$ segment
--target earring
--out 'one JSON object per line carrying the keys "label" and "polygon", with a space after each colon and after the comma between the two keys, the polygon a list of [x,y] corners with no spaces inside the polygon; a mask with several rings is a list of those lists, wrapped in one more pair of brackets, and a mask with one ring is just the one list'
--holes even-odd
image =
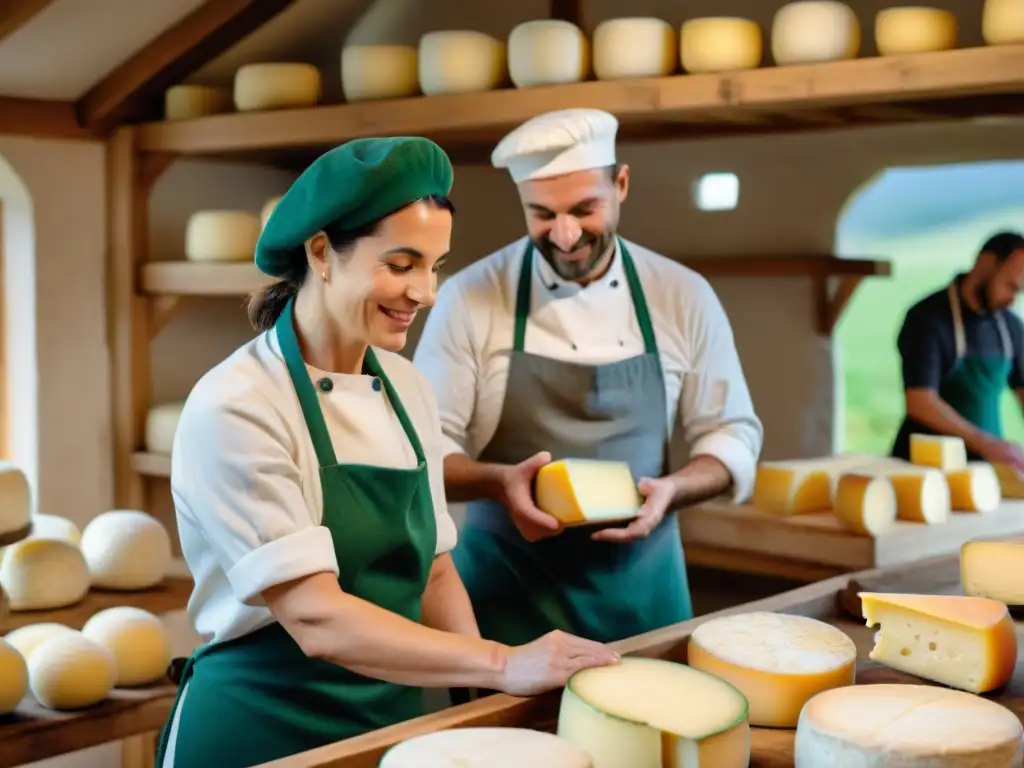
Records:
{"label": "earring", "polygon": [[327,276],[327,272],[325,270],[321,275],[323,281],[326,282],[328,278]]}

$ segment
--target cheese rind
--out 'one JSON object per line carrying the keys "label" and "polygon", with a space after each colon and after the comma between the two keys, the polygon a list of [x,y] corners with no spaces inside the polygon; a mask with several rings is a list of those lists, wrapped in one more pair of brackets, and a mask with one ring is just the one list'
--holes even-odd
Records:
{"label": "cheese rind", "polygon": [[7,548],[0,568],[0,584],[7,595],[12,610],[45,610],[67,607],[80,601],[90,589],[90,575],[82,553],[77,546],[66,541],[51,539],[34,539],[30,538],[19,542]]}
{"label": "cheese rind", "polygon": [[1022,761],[1021,737],[1024,732],[1016,715],[1001,705],[977,696],[933,686],[892,684],[852,685],[824,692],[810,700],[801,713],[795,739],[795,768],[811,768],[857,766],[882,768],[1016,768]]}
{"label": "cheese rind", "polygon": [[84,636],[109,650],[114,656],[117,667],[117,675],[115,683],[116,687],[135,687],[153,683],[164,677],[171,660],[171,647],[169,635],[162,621],[154,615],[144,610],[128,606],[119,606],[103,610],[95,614],[86,622],[81,631]]}
{"label": "cheese rind", "polygon": [[764,612],[755,612],[712,619],[699,626],[688,640],[687,661],[691,667],[707,672],[733,685],[749,701],[749,719],[752,726],[795,728],[800,711],[808,699],[824,690],[854,684],[857,650],[855,644],[845,633],[826,623],[806,617]]}
{"label": "cheese rind", "polygon": [[949,471],[945,476],[949,487],[951,507],[954,511],[987,513],[998,510],[1002,499],[1002,494],[999,479],[995,469],[990,464],[982,462],[970,462],[965,469]]}
{"label": "cheese rind", "polygon": [[1018,654],[1015,627],[1005,605],[999,601],[976,597],[900,594],[860,593],[863,614],[868,627],[880,626],[870,658],[900,671],[973,693],[983,693],[1004,686],[1012,676]]}
{"label": "cheese rind", "polygon": [[169,121],[190,119],[229,112],[232,106],[232,94],[227,88],[193,84],[180,84],[171,87],[165,93],[164,118]]}
{"label": "cheese rind", "polygon": [[185,255],[188,260],[206,262],[217,261],[247,261],[252,260],[261,229],[259,217],[247,211],[206,210],[193,213],[186,224],[185,245]]}
{"label": "cheese rind", "polygon": [[418,74],[420,88],[425,96],[490,91],[501,85],[507,73],[507,62],[505,42],[480,32],[459,30],[430,32],[420,39],[418,53]]}
{"label": "cheese rind", "polygon": [[946,472],[967,468],[967,455],[966,446],[962,438],[957,437],[919,434],[915,433],[910,435],[910,462],[915,465],[934,468]]}
{"label": "cheese rind", "polygon": [[113,688],[117,672],[116,660],[110,651],[85,637],[79,632],[72,632],[55,634],[35,649],[28,663],[30,686],[33,694],[42,706],[57,710],[75,710],[92,706],[105,699]]}
{"label": "cheese rind", "polygon": [[557,768],[595,768],[594,762],[584,750],[553,734],[521,728],[478,728],[471,727],[441,730],[409,739],[389,749],[382,758],[378,768],[525,768],[529,766]]}
{"label": "cheese rind", "polygon": [[940,524],[946,522],[951,511],[950,488],[942,473],[938,470],[916,467],[911,467],[901,470],[895,470],[885,473],[894,488],[897,501],[897,515],[900,520],[930,524]]}
{"label": "cheese rind", "polygon": [[241,112],[250,111],[261,111],[315,106],[319,102],[322,91],[321,74],[317,68],[306,63],[255,63],[244,65],[236,71],[233,96],[236,109]]}
{"label": "cheese rind", "polygon": [[832,478],[829,472],[796,462],[763,462],[758,465],[752,499],[754,506],[763,511],[781,515],[800,514],[828,510],[832,504]]}
{"label": "cheese rind", "polygon": [[175,433],[184,407],[184,402],[172,402],[152,406],[147,414],[144,439],[147,452],[163,455],[171,455]]}
{"label": "cheese rind", "polygon": [[135,510],[114,510],[97,515],[83,530],[81,547],[95,586],[113,590],[142,590],[155,586],[163,580],[172,558],[171,542],[167,531],[159,521],[143,512]]}
{"label": "cheese rind", "polygon": [[669,23],[659,18],[636,17],[608,19],[597,25],[593,37],[593,66],[596,79],[603,80],[666,76],[674,72],[677,64],[677,44],[675,31]]}
{"label": "cheese rind", "polygon": [[28,526],[31,520],[32,508],[32,496],[27,477],[20,467],[10,462],[0,461],[0,534],[9,534],[20,530]]}
{"label": "cheese rind", "polygon": [[615,522],[635,518],[643,502],[628,464],[623,462],[577,459],[566,459],[548,463],[537,472],[535,483],[535,495],[538,508],[557,519],[566,526]]}
{"label": "cheese rind", "polygon": [[861,43],[861,30],[857,16],[849,6],[835,0],[797,0],[782,6],[774,16],[771,31],[771,46],[775,64],[782,65],[805,64],[857,58]]}
{"label": "cheese rind", "polygon": [[509,74],[514,85],[519,88],[579,82],[587,78],[590,70],[590,46],[587,38],[580,28],[570,22],[561,20],[534,20],[521,23],[512,29],[507,42]]}
{"label": "cheese rind", "polygon": [[877,536],[892,528],[897,519],[897,497],[893,486],[888,478],[862,474],[849,473],[840,476],[837,485],[834,504],[834,514],[846,526],[855,532],[870,536]]}
{"label": "cheese rind", "polygon": [[970,541],[962,546],[960,556],[961,580],[964,591],[969,596],[993,599],[1010,606],[1024,606],[1024,541]]}
{"label": "cheese rind", "polygon": [[3,639],[14,648],[28,661],[36,649],[44,642],[56,634],[76,631],[62,624],[54,622],[41,622],[20,627],[6,634]]}
{"label": "cheese rind", "polygon": [[875,37],[878,50],[882,56],[904,55],[953,49],[957,45],[957,20],[955,15],[947,10],[936,8],[906,6],[885,8],[877,13],[875,23]]}
{"label": "cheese rind", "polygon": [[341,76],[342,90],[346,101],[353,102],[404,98],[416,95],[419,91],[418,47],[398,44],[372,44],[368,45],[346,45],[341,52]]}
{"label": "cheese rind", "polygon": [[692,74],[734,71],[759,67],[763,53],[763,34],[758,24],[750,19],[735,17],[707,17],[688,20],[682,24],[680,32],[680,56],[683,69]]}
{"label": "cheese rind", "polygon": [[986,43],[990,45],[1015,44],[1024,42],[1024,4],[1019,0],[985,0],[982,16],[982,36]]}
{"label": "cheese rind", "polygon": [[0,639],[0,716],[7,715],[14,711],[27,693],[29,688],[27,664],[22,654],[3,639]]}

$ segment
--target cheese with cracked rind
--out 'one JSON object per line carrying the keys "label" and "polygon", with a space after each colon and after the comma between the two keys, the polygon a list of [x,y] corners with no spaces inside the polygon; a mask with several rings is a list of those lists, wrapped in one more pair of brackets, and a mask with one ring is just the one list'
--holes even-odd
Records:
{"label": "cheese with cracked rind", "polygon": [[90,707],[106,699],[114,686],[117,670],[115,658],[110,651],[76,631],[59,633],[52,636],[36,648],[28,663],[30,686],[34,697],[45,707],[57,710],[75,710]]}
{"label": "cheese with cracked rind", "polygon": [[549,733],[522,728],[470,727],[440,730],[406,740],[389,749],[382,758],[378,768],[595,768],[593,761],[585,751],[561,738]]}
{"label": "cheese with cracked rind", "polygon": [[507,72],[505,41],[480,32],[463,30],[442,30],[426,34],[420,39],[418,51],[418,73],[420,89],[427,96],[449,94],[483,92],[495,89],[504,82]]}
{"label": "cheese with cracked rind", "polygon": [[960,554],[961,581],[964,592],[970,596],[993,599],[1014,607],[1024,606],[1024,541],[969,541],[962,546]]}
{"label": "cheese with cracked rind", "polygon": [[643,502],[628,464],[624,462],[582,459],[565,459],[552,462],[540,468],[535,477],[535,497],[538,508],[557,519],[565,526],[617,522],[635,518]]}
{"label": "cheese with cracked rind", "polygon": [[18,650],[0,638],[0,716],[8,715],[14,711],[28,692],[29,688],[28,668],[24,657]]}
{"label": "cheese with cracked rind", "polygon": [[672,26],[662,19],[650,17],[609,18],[597,25],[593,37],[593,67],[596,79],[603,80],[667,76],[675,71],[678,59],[676,33]]}
{"label": "cheese with cracked rind", "polygon": [[723,72],[756,68],[760,65],[763,53],[763,34],[759,25],[750,19],[735,17],[706,17],[687,20],[682,24],[680,34],[680,50],[681,64],[685,71],[693,74]]}
{"label": "cheese with cracked rind", "polygon": [[130,591],[147,589],[155,586],[163,580],[172,559],[171,541],[166,529],[158,520],[144,512],[136,510],[114,510],[97,515],[86,527],[82,536],[81,549],[95,585],[105,589]]}
{"label": "cheese with cracked rind", "polygon": [[185,255],[188,260],[203,262],[244,261],[252,260],[261,229],[259,217],[247,211],[234,210],[206,210],[193,213],[186,224],[185,245]]}
{"label": "cheese with cracked rind", "polygon": [[957,20],[955,15],[947,10],[936,8],[903,6],[886,8],[877,13],[875,21],[875,40],[879,53],[883,56],[892,56],[947,50],[957,47]]}
{"label": "cheese with cracked rind", "polygon": [[241,112],[274,110],[317,106],[322,93],[322,80],[320,71],[314,66],[306,63],[282,62],[248,64],[239,68],[235,75],[233,97],[236,109]]}
{"label": "cheese with cracked rind", "polygon": [[30,539],[19,542],[7,548],[0,566],[0,584],[7,596],[11,610],[48,610],[66,607],[77,603],[84,598],[90,587],[90,574],[85,560],[79,547],[69,542],[55,539]]}
{"label": "cheese with cracked rind", "polygon": [[590,70],[590,45],[586,36],[579,27],[567,21],[546,19],[522,22],[511,30],[507,43],[509,74],[513,84],[518,88],[579,82],[586,79]]}
{"label": "cheese with cracked rind", "polygon": [[417,95],[419,90],[418,48],[412,45],[396,44],[368,44],[364,45],[346,45],[341,52],[341,76],[342,90],[346,101],[353,102],[405,98]]}
{"label": "cheese with cracked rind", "polygon": [[847,4],[833,0],[798,0],[783,5],[774,16],[771,31],[771,45],[774,61],[779,65],[808,64],[857,58],[861,44],[861,31],[859,21],[855,13]]}
{"label": "cheese with cracked rind", "polygon": [[948,471],[945,475],[949,489],[952,510],[960,512],[973,512],[986,513],[996,511],[1000,506],[1002,495],[999,478],[992,465],[984,462],[969,462],[965,469]]}
{"label": "cheese with cracked rind", "polygon": [[875,536],[880,535],[894,526],[897,519],[897,499],[894,487],[888,478],[865,474],[846,473],[840,476],[836,488],[833,510],[836,517],[849,529],[864,535]]}

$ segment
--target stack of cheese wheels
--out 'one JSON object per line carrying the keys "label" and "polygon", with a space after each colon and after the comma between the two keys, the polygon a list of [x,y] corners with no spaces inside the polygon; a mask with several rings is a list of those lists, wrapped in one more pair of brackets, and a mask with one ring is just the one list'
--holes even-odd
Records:
{"label": "stack of cheese wheels", "polygon": [[859,52],[861,43],[861,31],[857,16],[849,6],[836,0],[797,0],[782,6],[774,16],[771,33],[772,56],[778,65],[791,65],[815,63],[856,58]]}
{"label": "stack of cheese wheels", "polygon": [[11,609],[15,611],[28,610],[48,610],[66,607],[79,602],[90,589],[90,574],[82,552],[75,544],[60,539],[30,538],[10,546],[5,552],[0,568],[0,584],[6,594]]}
{"label": "stack of cheese wheels", "polygon": [[954,511],[967,512],[989,513],[997,510],[1002,500],[1002,494],[998,474],[993,466],[984,462],[969,462],[966,467],[944,473],[949,488],[951,507]]}
{"label": "stack of cheese wheels", "polygon": [[723,72],[755,68],[760,65],[763,53],[762,31],[758,24],[750,19],[733,17],[709,17],[688,20],[682,24],[680,35],[681,64],[685,71],[693,74]]}
{"label": "stack of cheese wheels", "polygon": [[628,463],[601,460],[567,459],[548,463],[537,472],[535,483],[535,495],[538,508],[554,517],[566,526],[608,523],[636,518],[643,501],[633,477]]}
{"label": "stack of cheese wheels", "polygon": [[678,663],[645,658],[625,657],[618,664],[587,669],[573,675],[563,691],[558,723],[558,735],[586,751],[592,758],[596,768],[627,766],[657,766],[676,765],[688,768],[747,768],[750,756],[750,734],[746,699],[737,689],[720,678]]}
{"label": "stack of cheese wheels", "polygon": [[129,591],[149,589],[162,581],[171,563],[172,555],[170,537],[162,524],[142,511],[132,510],[113,510],[99,515],[89,522],[82,534],[81,549],[94,585],[104,589]]}
{"label": "stack of cheese wheels", "polygon": [[898,766],[902,768],[1017,768],[1024,757],[1021,721],[1010,710],[984,698],[933,686],[894,684],[872,684],[852,686],[826,691],[811,699],[801,713],[795,740],[795,768],[821,768],[829,766]]}
{"label": "stack of cheese wheels", "polygon": [[256,63],[243,66],[235,73],[234,88],[234,102],[238,111],[258,111],[315,106],[319,102],[322,91],[321,74],[315,66],[303,63]]}
{"label": "stack of cheese wheels", "polygon": [[181,84],[170,87],[165,93],[165,104],[164,115],[166,120],[182,120],[229,112],[232,106],[232,94],[227,88],[195,84]]}
{"label": "stack of cheese wheels", "polygon": [[850,530],[869,536],[877,536],[884,533],[895,525],[897,518],[897,496],[892,483],[886,478],[868,474],[848,473],[839,478],[833,506],[834,514]]}
{"label": "stack of cheese wheels", "polygon": [[610,19],[601,22],[594,31],[593,42],[593,67],[596,78],[600,80],[612,80],[628,78],[667,76],[675,71],[677,63],[677,44],[675,31],[669,23],[659,18],[639,17]]}
{"label": "stack of cheese wheels", "polygon": [[879,53],[884,56],[912,54],[953,49],[957,45],[957,19],[953,13],[943,9],[923,7],[906,6],[883,9],[877,14],[875,22],[875,40]]}
{"label": "stack of cheese wheels", "polygon": [[380,768],[598,768],[590,756],[582,749],[557,736],[548,733],[518,728],[475,728],[471,727],[438,731],[409,739],[388,750],[381,759]]}
{"label": "stack of cheese wheels", "polygon": [[186,226],[185,253],[188,260],[201,262],[244,261],[252,260],[261,230],[260,218],[248,211],[216,210],[197,211],[190,216]]}
{"label": "stack of cheese wheels", "polygon": [[480,32],[452,30],[430,32],[420,39],[418,54],[418,73],[420,89],[427,96],[488,91],[499,87],[505,80],[507,72],[506,45],[504,41]]}
{"label": "stack of cheese wheels", "polygon": [[171,660],[171,647],[169,635],[162,621],[151,613],[135,607],[121,606],[107,609],[94,614],[82,628],[82,635],[113,653],[117,669],[115,686],[125,688],[151,684],[163,678]]}
{"label": "stack of cheese wheels", "polygon": [[341,54],[341,84],[345,99],[350,102],[401,98],[414,96],[419,92],[418,47],[401,44],[370,44],[366,45],[345,45]]}
{"label": "stack of cheese wheels", "polygon": [[1019,0],[985,0],[982,16],[982,36],[987,44],[994,45],[1024,43],[1024,4]]}
{"label": "stack of cheese wheels", "polygon": [[153,406],[148,412],[145,427],[144,441],[147,452],[164,455],[170,455],[177,427],[185,402],[171,402]]}
{"label": "stack of cheese wheels", "polygon": [[26,695],[29,689],[28,667],[22,653],[0,638],[0,717],[12,713]]}
{"label": "stack of cheese wheels", "polygon": [[92,706],[104,700],[114,687],[117,675],[116,660],[110,651],[84,636],[81,632],[70,630],[52,634],[33,650],[28,660],[29,681],[32,693],[40,704],[51,709],[60,710],[75,710]]}
{"label": "stack of cheese wheels", "polygon": [[826,623],[808,617],[762,612],[756,612],[713,619],[699,626],[689,638],[687,650],[688,664],[728,682],[741,692],[749,703],[749,719],[752,726],[795,728],[800,711],[808,699],[822,691],[854,683],[857,652],[855,644],[845,633]]}
{"label": "stack of cheese wheels", "polygon": [[969,541],[962,546],[960,556],[961,582],[966,595],[997,600],[1010,607],[1018,608],[1024,606],[1024,541]]}
{"label": "stack of cheese wheels", "polygon": [[32,498],[28,480],[24,472],[14,463],[0,461],[0,539],[7,537],[17,537],[28,534],[31,522]]}
{"label": "stack of cheese wheels", "polygon": [[509,73],[513,84],[518,88],[579,82],[586,79],[590,70],[590,52],[588,39],[579,27],[567,21],[559,20],[535,20],[522,23],[512,29],[507,42]]}

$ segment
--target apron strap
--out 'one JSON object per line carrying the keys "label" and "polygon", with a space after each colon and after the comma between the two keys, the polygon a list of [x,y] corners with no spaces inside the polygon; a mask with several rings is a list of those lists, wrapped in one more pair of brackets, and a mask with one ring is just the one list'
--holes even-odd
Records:
{"label": "apron strap", "polygon": [[[962,315],[962,310],[959,295],[956,289],[956,283],[953,283],[947,288],[953,321],[957,360],[962,359],[966,354],[966,338]],[[1000,311],[993,313],[1001,341],[1004,357],[1012,360],[1014,356],[1012,341],[1004,319]]]}
{"label": "apron strap", "polygon": [[1012,341],[1007,327],[1001,311],[995,312],[995,319],[1001,339],[1005,359],[1006,358],[1012,360],[1014,356]]}

